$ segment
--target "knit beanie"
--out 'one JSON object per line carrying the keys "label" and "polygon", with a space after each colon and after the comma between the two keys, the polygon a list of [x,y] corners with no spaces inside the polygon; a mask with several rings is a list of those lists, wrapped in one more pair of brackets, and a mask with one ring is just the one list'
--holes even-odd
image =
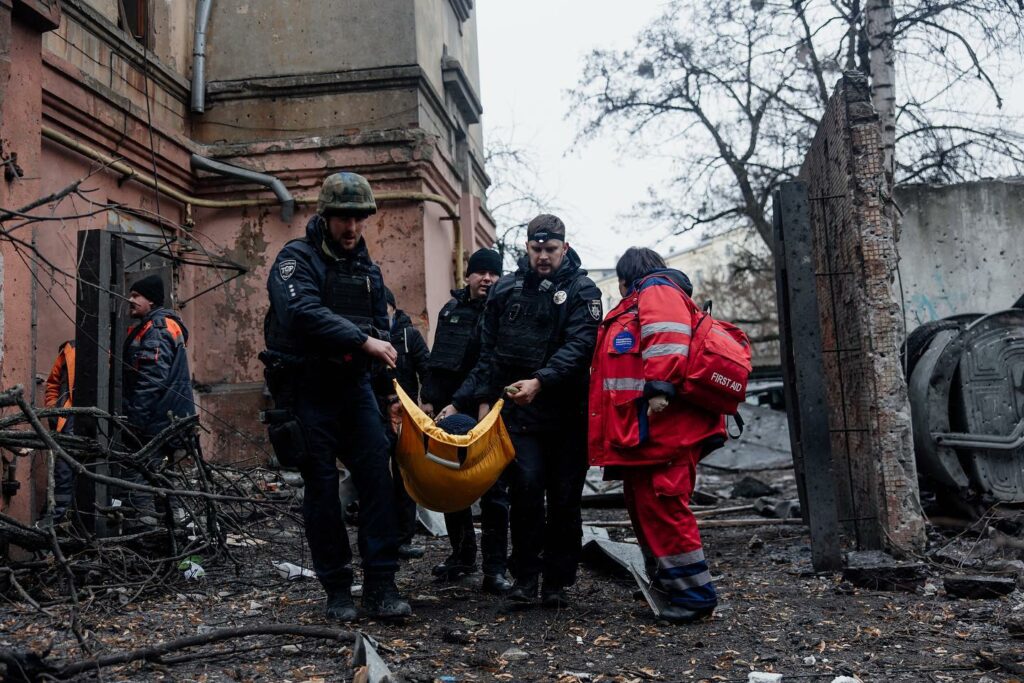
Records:
{"label": "knit beanie", "polygon": [[470,257],[468,262],[467,273],[493,272],[500,275],[502,272],[502,267],[501,258],[498,252],[492,249],[482,248],[473,253]]}
{"label": "knit beanie", "polygon": [[477,425],[477,421],[468,415],[460,413],[456,413],[438,421],[437,426],[449,434],[456,435],[463,435],[467,434]]}
{"label": "knit beanie", "polygon": [[162,279],[158,275],[154,274],[142,278],[129,286],[129,292],[135,292],[141,295],[147,299],[157,308],[162,307],[164,303],[164,287]]}

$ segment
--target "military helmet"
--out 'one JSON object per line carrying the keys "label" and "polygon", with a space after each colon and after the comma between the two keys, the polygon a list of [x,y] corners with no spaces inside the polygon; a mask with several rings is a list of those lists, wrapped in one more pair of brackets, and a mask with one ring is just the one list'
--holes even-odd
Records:
{"label": "military helmet", "polygon": [[371,188],[367,180],[362,176],[354,173],[342,171],[331,175],[324,180],[319,195],[317,205],[317,213],[324,215],[334,212],[364,213],[368,215],[376,213],[377,209]]}

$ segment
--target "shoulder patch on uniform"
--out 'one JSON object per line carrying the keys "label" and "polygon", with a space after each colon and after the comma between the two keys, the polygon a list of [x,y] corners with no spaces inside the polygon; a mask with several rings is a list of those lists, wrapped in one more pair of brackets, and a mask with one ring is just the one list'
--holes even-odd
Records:
{"label": "shoulder patch on uniform", "polygon": [[296,260],[292,259],[286,259],[280,263],[278,267],[281,278],[286,281],[293,275],[296,269]]}
{"label": "shoulder patch on uniform", "polygon": [[598,298],[597,300],[589,300],[587,304],[588,312],[595,321],[600,321],[602,316],[602,306],[601,302]]}

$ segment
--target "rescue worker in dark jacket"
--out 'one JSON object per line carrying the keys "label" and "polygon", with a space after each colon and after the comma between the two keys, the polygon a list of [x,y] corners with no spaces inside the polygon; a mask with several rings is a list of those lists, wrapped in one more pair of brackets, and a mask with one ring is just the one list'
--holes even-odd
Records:
{"label": "rescue worker in dark jacket", "polygon": [[339,499],[337,458],[349,469],[360,500],[358,539],[364,574],[363,610],[372,617],[393,618],[411,615],[410,605],[400,598],[393,578],[398,567],[398,534],[393,483],[389,469],[389,445],[383,418],[370,382],[371,363],[378,362],[394,369],[397,353],[387,339],[387,315],[382,272],[370,259],[363,236],[367,218],[377,210],[368,181],[355,173],[340,172],[325,179],[319,196],[317,213],[308,221],[305,238],[291,241],[279,252],[268,277],[270,307],[265,324],[267,350],[260,356],[267,366],[266,379],[276,407],[266,415],[270,439],[280,461],[297,466],[304,480],[303,516],[314,569],[327,594],[327,617],[348,622],[358,617],[351,594],[352,558]]}
{"label": "rescue worker in dark jacket", "polygon": [[[453,297],[440,311],[429,366],[429,372],[421,394],[425,411],[432,414],[435,406],[446,406],[478,360],[480,345],[480,325],[488,292],[501,276],[501,257],[495,250],[481,249],[471,255],[468,263],[467,286],[451,292]],[[504,594],[512,587],[506,575],[509,509],[507,483],[503,476],[481,499],[481,541],[483,580],[482,588],[487,593]],[[442,580],[451,581],[475,571],[477,546],[471,509],[444,514],[452,552],[447,559],[432,570]]]}
{"label": "rescue worker in dark jacket", "polygon": [[[189,334],[181,319],[171,310],[164,308],[164,286],[161,278],[155,274],[142,278],[129,287],[129,315],[140,322],[128,331],[122,356],[124,367],[122,390],[122,409],[132,433],[138,443],[129,444],[133,447],[146,444],[176,419],[195,415],[196,411],[186,350]],[[127,496],[130,504],[140,515],[140,521],[151,524],[157,521],[148,519],[156,512],[152,494],[129,489]],[[137,464],[150,471],[156,471],[164,460],[186,444],[179,439],[170,441],[148,457],[147,461]],[[127,480],[137,483],[149,483],[141,472],[127,466],[122,476]]]}
{"label": "rescue worker in dark jacket", "polygon": [[[389,288],[385,288],[391,341],[397,352],[396,368],[394,374],[400,386],[414,401],[418,400],[421,381],[425,376],[429,355],[428,347],[421,333],[414,327],[410,318],[403,310],[397,308],[395,296]],[[416,521],[416,504],[406,491],[399,466],[394,457],[394,449],[401,420],[399,399],[389,385],[384,401],[392,449],[392,472],[394,483],[400,536],[399,557],[403,559],[414,559],[424,556],[424,547],[415,543]]]}
{"label": "rescue worker in dark jacket", "polygon": [[386,294],[391,342],[397,352],[395,377],[407,394],[414,400],[419,400],[422,383],[426,375],[430,353],[426,342],[419,330],[414,326],[409,316],[401,309],[397,308],[396,299],[390,289],[386,289]]}
{"label": "rescue worker in dark jacket", "polygon": [[544,606],[561,607],[569,605],[565,589],[575,582],[581,543],[581,494],[587,466],[586,442],[587,426],[586,411],[588,372],[602,310],[600,292],[581,267],[580,259],[565,240],[565,225],[555,216],[543,213],[528,224],[526,254],[515,274],[505,276],[491,289],[484,312],[480,359],[441,416],[456,410],[465,413],[503,393],[508,397],[502,414],[517,454],[508,471],[511,504],[510,515],[512,543],[511,571],[516,581],[509,598],[521,602],[535,601],[542,576]]}
{"label": "rescue worker in dark jacket", "polygon": [[[75,340],[69,340],[61,344],[57,356],[45,383],[45,393],[44,406],[48,408],[69,408],[73,406],[73,399],[75,375]],[[54,520],[61,520],[72,503],[75,477],[70,465],[61,458],[54,458],[54,508],[51,512]],[[73,416],[51,417],[49,423],[51,430],[67,435],[74,435],[74,423]]]}

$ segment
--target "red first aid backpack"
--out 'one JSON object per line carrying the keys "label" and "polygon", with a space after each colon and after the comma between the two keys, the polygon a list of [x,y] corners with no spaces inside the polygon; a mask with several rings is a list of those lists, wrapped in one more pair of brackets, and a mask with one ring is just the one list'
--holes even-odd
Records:
{"label": "red first aid backpack", "polygon": [[710,301],[703,309],[694,313],[694,324],[690,343],[686,377],[680,393],[681,398],[695,406],[708,411],[725,415],[736,415],[739,403],[745,401],[747,381],[752,368],[750,343],[746,334],[733,324],[715,319],[711,314]]}

